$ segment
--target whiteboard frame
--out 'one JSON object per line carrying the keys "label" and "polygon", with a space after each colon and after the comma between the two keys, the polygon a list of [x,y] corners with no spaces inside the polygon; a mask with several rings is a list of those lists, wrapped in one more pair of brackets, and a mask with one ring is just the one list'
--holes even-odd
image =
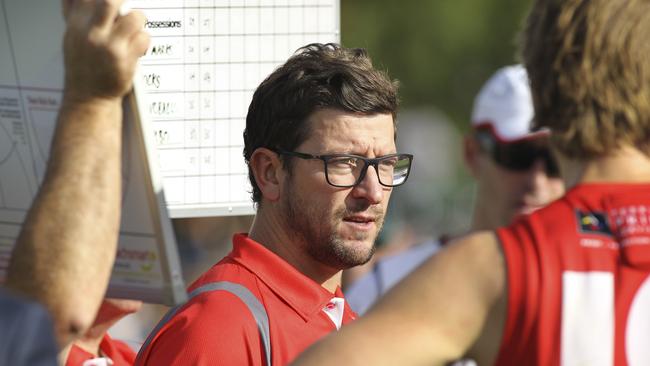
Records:
{"label": "whiteboard frame", "polygon": [[[127,98],[133,121],[124,121],[133,125],[139,149],[138,153],[145,169],[144,174],[148,201],[158,249],[161,256],[161,264],[161,269],[163,276],[163,294],[162,303],[168,305],[176,305],[187,301],[187,295],[178,253],[176,239],[166,205],[161,177],[157,169],[159,165],[154,141],[151,132],[151,122],[138,110],[138,101],[144,100],[139,91],[143,89],[137,86],[142,78],[135,76],[133,90]],[[141,75],[137,68],[135,75]]]}

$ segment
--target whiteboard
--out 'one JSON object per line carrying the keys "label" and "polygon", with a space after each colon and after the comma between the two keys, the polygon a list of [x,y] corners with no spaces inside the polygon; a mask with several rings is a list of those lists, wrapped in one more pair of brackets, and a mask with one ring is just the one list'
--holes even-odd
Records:
{"label": "whiteboard", "polygon": [[276,67],[282,64],[300,47],[310,43],[340,42],[340,2],[331,0],[157,0],[133,0],[128,3],[129,7],[142,10],[147,18],[146,28],[152,37],[151,46],[141,61],[141,74],[136,87],[143,93],[145,102],[140,106],[141,114],[149,118],[156,143],[160,171],[163,181],[167,206],[172,217],[243,215],[254,213],[246,165],[243,156],[243,133],[246,115],[254,90]]}
{"label": "whiteboard", "polygon": [[[21,0],[0,0],[0,106],[0,280],[4,280],[11,252],[21,226],[44,174],[57,115],[62,96],[63,76],[62,40],[64,28],[59,1]],[[137,101],[132,95],[125,107],[126,120],[124,132],[122,217],[117,255],[107,295],[113,297],[122,297],[172,305],[184,301],[186,295],[170,220],[165,207],[161,185],[151,167],[156,165],[155,157],[146,155],[147,134],[141,132],[134,106]]]}
{"label": "whiteboard", "polygon": [[[135,92],[125,113],[125,140],[123,156],[123,208],[119,247],[109,289],[109,296],[133,298],[167,304],[180,303],[186,297],[174,236],[169,217],[241,215],[254,213],[246,167],[242,152],[246,112],[254,91],[261,81],[300,47],[313,42],[339,42],[340,3],[332,0],[130,0],[125,7],[142,10],[148,18],[146,28],[152,36],[151,46],[142,59],[134,82]],[[62,92],[63,70],[61,47],[64,28],[59,1],[19,0],[0,0],[0,112],[0,282],[4,278],[11,250],[43,176]]]}

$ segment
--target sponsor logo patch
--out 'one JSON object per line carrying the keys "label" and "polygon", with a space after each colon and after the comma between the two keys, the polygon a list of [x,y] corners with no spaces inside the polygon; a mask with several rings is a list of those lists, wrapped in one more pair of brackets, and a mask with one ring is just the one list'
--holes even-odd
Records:
{"label": "sponsor logo patch", "polygon": [[609,225],[607,221],[607,217],[604,213],[600,212],[586,212],[578,210],[576,212],[578,223],[580,233],[591,234],[597,234],[612,235]]}

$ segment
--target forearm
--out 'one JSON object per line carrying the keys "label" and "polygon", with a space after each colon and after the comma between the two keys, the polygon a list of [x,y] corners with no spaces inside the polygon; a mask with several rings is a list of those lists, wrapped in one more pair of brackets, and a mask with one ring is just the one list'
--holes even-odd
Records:
{"label": "forearm", "polygon": [[53,315],[57,336],[62,346],[83,334],[92,323],[105,292],[115,256],[119,226],[121,195],[121,122],[121,102],[119,98],[104,99],[96,98],[82,101],[66,94],[63,101],[50,155],[50,159],[43,183],[23,226],[8,269],[7,286],[43,303]]}
{"label": "forearm", "polygon": [[[303,354],[294,365],[322,365],[335,364],[360,365],[445,365],[464,356],[482,336],[488,316],[505,309],[492,310],[505,293],[505,276],[503,268],[503,260],[497,241],[491,233],[481,233],[448,247],[431,258],[389,292],[363,317],[334,334],[330,335]],[[493,360],[497,350],[488,347],[478,354],[480,360]],[[502,324],[495,324],[494,338],[500,339]]]}

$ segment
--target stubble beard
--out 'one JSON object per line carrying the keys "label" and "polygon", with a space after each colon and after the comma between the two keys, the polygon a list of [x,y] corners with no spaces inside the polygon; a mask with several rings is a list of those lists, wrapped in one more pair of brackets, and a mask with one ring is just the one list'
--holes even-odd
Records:
{"label": "stubble beard", "polygon": [[367,263],[372,257],[376,249],[375,242],[383,224],[384,215],[381,208],[371,208],[370,212],[376,217],[375,223],[378,229],[370,239],[373,234],[362,232],[355,232],[352,240],[359,241],[371,239],[372,244],[370,248],[354,248],[338,235],[338,226],[343,222],[343,218],[351,212],[358,212],[368,210],[368,204],[363,207],[356,207],[352,210],[347,210],[346,207],[336,208],[332,214],[328,211],[324,212],[317,207],[308,204],[294,193],[290,182],[288,182],[283,208],[285,219],[295,238],[311,257],[321,263],[333,268],[346,269]]}

